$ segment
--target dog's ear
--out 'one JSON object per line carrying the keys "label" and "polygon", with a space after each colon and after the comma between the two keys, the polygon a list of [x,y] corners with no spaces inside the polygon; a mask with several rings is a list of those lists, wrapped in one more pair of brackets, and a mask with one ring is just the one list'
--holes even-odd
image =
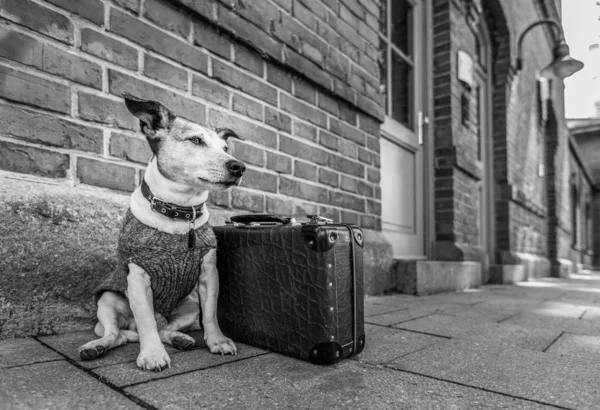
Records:
{"label": "dog's ear", "polygon": [[225,140],[229,138],[234,138],[244,141],[242,140],[244,139],[239,136],[232,130],[228,128],[216,128],[215,131],[218,135],[221,138]]}
{"label": "dog's ear", "polygon": [[159,129],[170,129],[175,118],[175,115],[165,106],[159,102],[140,99],[130,94],[127,93],[123,95],[127,109],[140,120],[140,126],[142,133],[146,135],[149,139],[154,137],[156,133]]}

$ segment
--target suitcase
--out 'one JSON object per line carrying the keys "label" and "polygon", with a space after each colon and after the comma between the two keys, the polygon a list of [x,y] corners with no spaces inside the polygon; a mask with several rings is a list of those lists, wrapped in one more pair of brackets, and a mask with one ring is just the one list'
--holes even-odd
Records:
{"label": "suitcase", "polygon": [[324,218],[313,216],[307,223],[298,223],[292,218],[275,215],[242,215],[231,217],[231,222],[224,226],[214,227],[217,240],[217,263],[220,285],[217,311],[219,324],[224,333],[234,340],[319,364],[331,364],[361,352],[365,346],[363,274],[363,234],[358,226],[346,224],[335,224]]}

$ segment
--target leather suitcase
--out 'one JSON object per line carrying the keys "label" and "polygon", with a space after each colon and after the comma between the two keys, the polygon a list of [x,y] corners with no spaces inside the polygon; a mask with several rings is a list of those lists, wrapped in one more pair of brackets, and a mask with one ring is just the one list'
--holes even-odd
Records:
{"label": "leather suitcase", "polygon": [[217,260],[220,282],[217,313],[219,324],[225,334],[234,340],[320,364],[332,364],[341,359],[360,353],[365,347],[363,273],[363,234],[358,226],[334,223],[314,215],[307,223],[297,223],[294,219],[275,215],[239,215],[231,218],[232,223],[214,228],[218,243]]}

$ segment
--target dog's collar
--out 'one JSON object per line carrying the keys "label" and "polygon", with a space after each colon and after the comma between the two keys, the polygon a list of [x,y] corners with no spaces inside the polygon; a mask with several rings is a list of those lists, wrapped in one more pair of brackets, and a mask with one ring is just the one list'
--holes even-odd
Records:
{"label": "dog's collar", "polygon": [[150,202],[150,206],[152,210],[172,219],[179,219],[189,221],[194,221],[202,216],[203,214],[202,210],[205,204],[205,203],[191,207],[184,207],[166,202],[155,196],[154,196],[145,180],[143,180],[141,186],[142,195]]}

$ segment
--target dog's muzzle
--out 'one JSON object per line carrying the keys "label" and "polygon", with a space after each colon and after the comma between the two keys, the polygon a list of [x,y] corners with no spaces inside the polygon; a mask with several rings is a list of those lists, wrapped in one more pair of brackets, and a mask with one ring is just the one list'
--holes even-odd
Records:
{"label": "dog's muzzle", "polygon": [[235,160],[230,160],[225,164],[230,173],[237,178],[241,178],[244,173],[246,169],[246,168],[245,164],[239,161]]}

